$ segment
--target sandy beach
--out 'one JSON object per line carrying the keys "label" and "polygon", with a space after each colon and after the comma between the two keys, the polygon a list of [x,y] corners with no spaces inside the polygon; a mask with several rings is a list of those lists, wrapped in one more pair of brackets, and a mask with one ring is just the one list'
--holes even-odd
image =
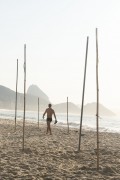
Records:
{"label": "sandy beach", "polygon": [[95,180],[101,179],[109,180],[107,179],[116,180],[120,180],[120,134],[111,133],[105,132],[101,132],[99,136],[100,138],[100,144],[99,167],[99,171],[95,168],[97,167],[96,144],[96,132],[82,130],[82,135],[81,150],[82,151],[78,152],[78,147],[79,133],[77,129],[70,129],[70,134],[67,133],[67,129],[59,126],[52,123],[52,135],[46,134],[46,123],[40,123],[40,127],[39,130],[37,124],[26,121],[25,132],[25,137],[24,152],[22,146],[23,130],[22,121],[17,121],[17,125],[16,132],[14,130],[14,120],[5,120],[1,119],[0,122],[0,179],[3,180],[35,180],[71,180],[69,179],[76,180]]}

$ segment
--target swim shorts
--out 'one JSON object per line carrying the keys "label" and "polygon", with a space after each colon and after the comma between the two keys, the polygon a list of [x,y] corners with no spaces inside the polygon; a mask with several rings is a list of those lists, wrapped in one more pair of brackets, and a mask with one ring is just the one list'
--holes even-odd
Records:
{"label": "swim shorts", "polygon": [[52,118],[47,118],[47,121],[51,122],[52,120]]}

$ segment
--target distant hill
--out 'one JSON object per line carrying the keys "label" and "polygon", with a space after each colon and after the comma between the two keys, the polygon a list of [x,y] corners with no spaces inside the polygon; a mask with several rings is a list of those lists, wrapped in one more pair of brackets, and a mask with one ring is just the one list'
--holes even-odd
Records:
{"label": "distant hill", "polygon": [[[26,110],[37,110],[38,108],[38,98],[39,96],[40,110],[40,111],[44,111],[44,110],[48,105],[49,101],[50,102],[48,97],[40,88],[35,85],[31,85],[28,89],[26,96]],[[15,100],[16,92],[8,88],[1,85],[0,86],[0,109],[15,109]],[[96,103],[90,103],[85,105],[83,111],[83,115],[96,115]],[[100,116],[115,116],[115,113],[103,106],[104,105],[99,104],[99,112]],[[66,103],[62,103],[54,105],[53,106],[54,110],[55,108],[56,113],[67,113],[67,103],[65,102]],[[68,105],[68,112],[71,113],[77,114],[81,114],[81,110],[78,106],[71,102],[69,102]],[[24,97],[23,93],[18,93],[18,102],[17,106],[19,110],[23,110]]]}
{"label": "distant hill", "polygon": [[27,94],[30,95],[38,97],[48,102],[49,100],[48,96],[36,85],[33,85],[29,86],[29,87],[27,91]]}
{"label": "distant hill", "polygon": [[[67,103],[59,103],[61,104],[57,104],[53,106],[54,110],[59,113],[66,113],[67,111]],[[80,108],[76,105],[71,102],[69,102],[68,105],[68,109],[69,113],[81,114],[80,113]]]}
{"label": "distant hill", "polygon": [[[0,86],[0,109],[15,109],[15,102],[16,92],[8,88],[1,85]],[[38,104],[38,97],[39,97],[40,107],[42,109],[44,109],[47,105],[49,103],[49,99],[45,98],[48,96],[41,96],[43,97],[36,96],[34,96],[30,94],[26,94],[26,109],[29,110],[37,110]],[[16,95],[18,95],[17,106],[19,110],[23,109],[24,95],[25,94],[21,93],[17,92],[19,93]]]}
{"label": "distant hill", "polygon": [[[96,103],[91,103],[84,105],[83,111],[83,115],[94,115],[92,116],[96,115]],[[114,113],[110,110],[103,106],[104,105],[99,104],[99,112],[100,116],[115,116],[115,113]],[[53,107],[57,113],[66,113],[67,111],[67,103],[59,103],[61,104],[57,104],[53,106]],[[70,102],[68,104],[68,112],[71,113],[77,114],[81,114],[81,109],[76,105]]]}
{"label": "distant hill", "polygon": [[9,109],[10,109],[14,106],[15,108],[15,92],[12,90],[8,88],[1,85],[0,86],[0,108]]}
{"label": "distant hill", "polygon": [[[94,101],[93,103],[89,103],[84,106],[84,114],[87,115],[96,115],[96,104]],[[115,116],[115,113],[105,107],[101,104],[99,104],[99,112],[100,116]]]}

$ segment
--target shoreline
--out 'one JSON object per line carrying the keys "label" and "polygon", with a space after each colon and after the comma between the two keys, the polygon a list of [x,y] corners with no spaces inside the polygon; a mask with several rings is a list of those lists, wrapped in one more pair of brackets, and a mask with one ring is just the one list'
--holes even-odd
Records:
{"label": "shoreline", "polygon": [[[120,131],[112,130],[110,130],[106,128],[106,129],[103,127],[99,127],[99,133],[103,132],[104,133],[108,132],[106,133],[120,134]],[[95,128],[93,127],[89,127],[89,125],[87,126],[88,125],[83,125],[82,127],[82,131],[91,131],[96,132],[96,126]],[[38,121],[34,119],[35,120],[30,119],[26,119],[25,121],[25,125],[27,123],[36,125],[37,127],[38,125]],[[58,119],[57,127],[62,128],[67,128],[67,122],[66,124],[64,123],[59,122],[59,121]],[[77,124],[76,126],[71,125],[71,121],[69,124],[69,128],[72,130],[78,130],[79,132],[79,124],[77,128]],[[39,122],[41,125],[46,125],[46,119],[42,120],[44,119],[40,119]],[[6,118],[1,118],[0,116],[0,120],[13,121],[13,125],[14,123],[14,119]],[[21,123],[22,125],[23,119],[19,118],[18,120],[17,118],[17,122]],[[53,127],[54,123],[54,120],[52,120],[51,124]]]}
{"label": "shoreline", "polygon": [[61,180],[71,179],[75,180],[84,179],[113,179],[120,180],[120,143],[119,145],[120,134],[116,133],[102,132],[99,133],[100,140],[99,161],[99,171],[97,171],[96,139],[96,132],[82,129],[81,146],[81,150],[82,151],[78,152],[78,147],[79,133],[76,128],[70,128],[70,134],[67,133],[67,127],[62,127],[52,124],[52,135],[46,135],[46,123],[40,123],[40,128],[39,130],[37,124],[30,122],[26,121],[25,130],[25,141],[24,152],[22,149],[22,142],[23,132],[22,121],[18,120],[16,132],[14,130],[14,121],[6,119],[0,119],[0,152],[1,156],[0,177],[2,179],[20,179],[47,179],[52,180],[56,179]]}

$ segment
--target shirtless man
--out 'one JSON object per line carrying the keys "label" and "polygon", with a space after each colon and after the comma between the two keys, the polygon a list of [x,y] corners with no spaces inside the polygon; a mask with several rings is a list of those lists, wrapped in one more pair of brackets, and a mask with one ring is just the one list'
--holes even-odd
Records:
{"label": "shirtless man", "polygon": [[52,135],[51,130],[50,124],[52,120],[52,115],[54,115],[55,121],[54,125],[55,123],[56,125],[57,121],[56,117],[55,112],[51,107],[53,105],[49,104],[48,103],[48,107],[45,111],[43,115],[43,120],[45,115],[47,112],[47,120],[46,118],[47,124],[47,130],[46,135],[49,131],[51,136],[51,133]]}

